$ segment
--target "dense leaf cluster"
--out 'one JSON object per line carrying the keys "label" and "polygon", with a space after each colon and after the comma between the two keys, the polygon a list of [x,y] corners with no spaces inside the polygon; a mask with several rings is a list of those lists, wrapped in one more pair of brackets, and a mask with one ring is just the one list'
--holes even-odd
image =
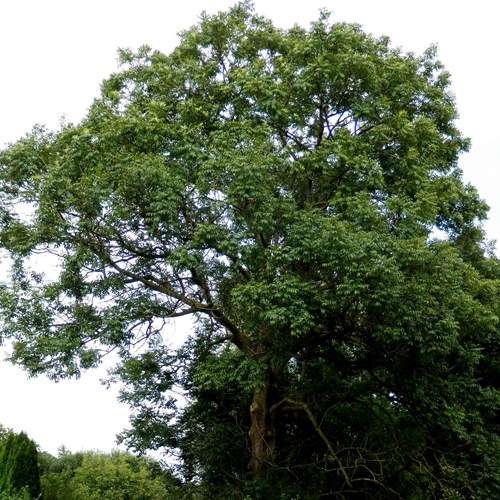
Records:
{"label": "dense leaf cluster", "polygon": [[[266,498],[349,498],[496,498],[500,491],[500,443],[498,430],[499,262],[486,245],[480,224],[488,210],[472,186],[464,184],[456,161],[469,144],[455,127],[456,110],[447,75],[432,48],[419,57],[392,47],[389,40],[365,34],[356,24],[332,24],[325,13],[309,28],[279,29],[244,3],[216,16],[202,16],[200,24],[182,33],[180,44],[169,56],[144,47],[136,53],[121,51],[122,70],[103,83],[101,97],[94,102],[84,120],[52,134],[39,127],[0,154],[0,243],[13,257],[12,283],[1,290],[2,333],[15,339],[13,358],[33,373],[47,372],[55,378],[76,375],[97,363],[104,352],[116,349],[123,357],[115,375],[126,383],[121,397],[133,407],[132,428],[121,437],[136,449],[165,448],[176,454],[180,473],[208,496]],[[196,317],[196,331],[180,350],[167,349],[170,319],[187,315]],[[52,256],[55,272],[43,275],[33,271],[33,258],[41,253]]]}

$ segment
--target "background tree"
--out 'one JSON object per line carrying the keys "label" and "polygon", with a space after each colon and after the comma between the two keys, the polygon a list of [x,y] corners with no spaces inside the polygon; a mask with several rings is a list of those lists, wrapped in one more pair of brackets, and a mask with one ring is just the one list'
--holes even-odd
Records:
{"label": "background tree", "polygon": [[104,498],[112,500],[161,500],[174,496],[172,491],[168,491],[163,480],[164,476],[159,469],[153,475],[152,463],[148,464],[147,460],[122,452],[114,452],[111,454],[85,453],[81,465],[75,469],[74,475],[71,481],[72,498],[76,500],[96,500]]}
{"label": "background tree", "polygon": [[150,458],[134,456],[128,453],[116,451],[109,453],[92,452],[88,451],[73,453],[63,449],[56,458],[46,453],[42,459],[41,474],[42,498],[46,500],[109,499],[130,499],[135,500],[177,498],[182,499],[184,493],[179,481],[161,467],[159,463]]}
{"label": "background tree", "polygon": [[21,497],[26,494],[35,499],[39,497],[40,493],[40,480],[38,468],[38,454],[36,444],[31,440],[27,436],[24,432],[18,434],[11,432],[0,446],[0,491],[13,496],[18,493]]}
{"label": "background tree", "polygon": [[[355,25],[330,23],[325,13],[307,30],[297,27],[282,31],[254,13],[249,4],[239,4],[228,12],[202,18],[200,24],[182,34],[179,46],[169,56],[143,48],[136,53],[121,51],[122,71],[108,78],[84,121],[52,133],[39,127],[0,154],[0,187],[2,194],[0,241],[13,258],[13,282],[2,290],[3,333],[15,339],[13,358],[34,374],[44,372],[55,378],[74,375],[96,364],[104,351],[118,349],[124,361],[115,373],[127,382],[121,397],[133,406],[132,428],[123,438],[137,448],[166,446],[180,454],[183,474],[208,490],[218,485],[239,496],[247,493],[253,497],[362,495],[377,498],[495,498],[500,491],[498,421],[498,355],[499,264],[484,242],[480,224],[488,209],[472,187],[463,183],[456,159],[469,146],[454,124],[457,114],[447,75],[432,48],[419,57],[393,48],[387,38],[373,38]],[[195,335],[178,352],[166,350],[169,319],[192,314],[199,320]],[[43,251],[55,258],[60,270],[58,277],[46,277],[30,269],[30,256]],[[171,391],[182,389],[189,401],[180,405]]]}
{"label": "background tree", "polygon": [[84,452],[71,452],[63,446],[58,449],[58,453],[57,458],[48,453],[43,453],[39,454],[39,462],[40,480],[43,500],[72,500],[74,497],[71,481],[75,474],[75,470],[83,463]]}

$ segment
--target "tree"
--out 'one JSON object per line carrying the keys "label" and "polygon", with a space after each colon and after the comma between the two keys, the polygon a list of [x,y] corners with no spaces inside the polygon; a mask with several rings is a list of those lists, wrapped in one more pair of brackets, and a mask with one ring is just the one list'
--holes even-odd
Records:
{"label": "tree", "polygon": [[11,432],[2,444],[0,448],[0,491],[2,494],[22,497],[27,494],[30,498],[38,498],[40,494],[40,480],[37,462],[38,456],[36,444],[23,432],[18,434]]}
{"label": "tree", "polygon": [[80,452],[72,453],[63,446],[58,449],[58,455],[55,457],[48,453],[44,452],[39,455],[39,462],[40,480],[43,500],[74,500],[74,494],[71,482],[75,474],[75,470],[81,466],[84,458],[84,453]]}
{"label": "tree", "polygon": [[[1,153],[0,187],[2,194],[0,242],[13,258],[13,282],[2,289],[3,334],[15,338],[12,358],[34,374],[45,372],[55,378],[75,375],[97,364],[104,351],[118,349],[124,360],[115,373],[127,383],[121,397],[133,406],[132,427],[123,438],[139,449],[165,446],[180,453],[182,474],[207,487],[226,487],[236,495],[314,496],[361,494],[375,498],[495,498],[500,490],[498,420],[498,360],[499,262],[485,242],[480,224],[488,209],[473,187],[464,183],[456,160],[469,146],[454,124],[457,114],[448,78],[432,47],[420,56],[393,49],[388,38],[368,36],[355,24],[332,24],[325,12],[307,31],[297,26],[284,31],[256,14],[247,2],[214,16],[203,15],[200,24],[184,32],[178,46],[169,56],[143,47],[136,53],[120,51],[122,70],[103,83],[102,92],[82,122],[51,133],[40,127]],[[188,315],[197,318],[196,332],[179,351],[167,350],[169,320]],[[30,257],[41,252],[54,257],[60,271],[56,278],[32,271]],[[189,403],[180,405],[171,391],[183,388]]]}
{"label": "tree", "polygon": [[123,452],[115,452],[111,454],[85,453],[81,465],[75,469],[74,476],[70,483],[73,499],[92,500],[98,500],[104,498],[112,500],[162,500],[169,497],[165,484],[161,475],[154,476],[146,460]]}
{"label": "tree", "polygon": [[71,453],[62,448],[57,458],[45,453],[41,470],[42,498],[48,500],[105,499],[162,500],[166,498],[183,498],[179,480],[174,478],[167,472],[154,460],[146,457],[139,457],[123,452],[115,451],[111,453],[87,452]]}

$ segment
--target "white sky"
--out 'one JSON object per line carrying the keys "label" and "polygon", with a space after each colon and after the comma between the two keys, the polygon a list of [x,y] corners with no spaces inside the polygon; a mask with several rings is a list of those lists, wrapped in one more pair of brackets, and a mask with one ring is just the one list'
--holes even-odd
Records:
{"label": "white sky", "polygon": [[[226,8],[235,2],[224,0],[182,0],[178,2],[163,0],[0,0],[0,146],[25,134],[37,122],[56,129],[63,114],[69,122],[78,122],[98,92],[101,81],[116,70],[116,48],[121,47],[135,48],[144,43],[168,53],[175,45],[177,32],[194,24],[203,9],[212,12]],[[500,3],[496,0],[423,0],[410,2],[402,0],[255,0],[257,12],[273,19],[276,24],[287,28],[296,22],[306,26],[318,17],[319,8],[325,7],[333,12],[333,20],[359,22],[365,30],[376,35],[389,35],[395,45],[419,53],[432,43],[438,43],[440,58],[452,75],[460,117],[459,128],[473,140],[472,151],[461,159],[465,179],[475,185],[491,207],[490,219],[485,225],[489,238],[500,241],[500,136],[500,101],[497,96],[500,77],[498,52],[500,48]],[[104,372],[92,371],[77,381],[50,382],[43,377],[30,380],[17,368],[0,363],[0,423],[19,431],[24,430],[47,451],[54,453],[61,443],[74,451],[81,449],[110,450],[114,445],[114,436],[127,425],[128,413],[126,407],[115,402],[116,391],[105,389],[98,383]],[[172,335],[179,336],[180,327],[172,329]]]}

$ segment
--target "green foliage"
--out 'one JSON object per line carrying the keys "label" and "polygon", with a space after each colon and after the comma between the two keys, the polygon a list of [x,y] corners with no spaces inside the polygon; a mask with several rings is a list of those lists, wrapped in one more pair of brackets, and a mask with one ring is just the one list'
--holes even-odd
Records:
{"label": "green foliage", "polygon": [[38,455],[36,444],[23,433],[18,434],[10,432],[0,445],[0,492],[5,495],[22,498],[26,496],[30,498],[38,498],[40,494],[40,480],[37,461]]}
{"label": "green foliage", "polygon": [[[464,184],[457,161],[470,144],[455,127],[456,111],[448,76],[432,47],[420,56],[392,48],[389,39],[367,35],[356,25],[331,23],[326,12],[308,28],[278,29],[244,3],[216,16],[203,15],[199,24],[183,33],[178,47],[169,56],[146,48],[120,52],[122,69],[103,83],[102,92],[80,124],[66,126],[54,134],[39,127],[0,153],[0,243],[13,257],[13,281],[0,289],[2,335],[14,338],[13,358],[34,374],[44,372],[55,378],[74,376],[97,363],[102,352],[116,349],[123,357],[113,376],[126,383],[120,398],[132,407],[131,428],[121,436],[135,450],[166,449],[180,458],[175,466],[201,497],[283,498],[356,495],[373,498],[496,498],[500,491],[500,454],[498,419],[500,265],[480,230],[488,209],[472,186]],[[168,349],[169,319],[191,314],[197,322],[196,333],[178,350]],[[104,458],[88,457],[78,476],[86,485],[95,466],[118,475],[129,466],[126,457]],[[30,268],[32,254],[49,253],[59,264],[59,276],[44,276]],[[81,485],[81,495],[94,494]]]}
{"label": "green foliage", "polygon": [[84,455],[81,466],[76,469],[71,483],[74,500],[96,500],[104,498],[112,500],[125,500],[129,499],[146,500],[161,500],[167,498],[167,493],[161,477],[152,477],[146,462],[124,453],[116,452],[110,455],[88,453]]}
{"label": "green foliage", "polygon": [[6,492],[4,491],[0,492],[0,500],[32,500],[33,498],[29,493],[28,489],[26,487],[14,492]]}
{"label": "green foliage", "polygon": [[83,452],[72,453],[63,447],[60,447],[57,458],[47,453],[40,453],[39,458],[40,482],[41,482],[42,496],[43,500],[72,500],[74,497],[73,487],[71,482],[75,474],[75,470],[81,466],[84,456]]}
{"label": "green foliage", "polygon": [[57,458],[49,455],[44,457],[41,474],[42,498],[47,500],[110,499],[126,500],[131,499],[143,500],[150,499],[182,498],[180,482],[162,469],[158,463],[151,459],[143,457],[137,457],[128,453],[116,451],[109,454],[93,452],[70,453],[63,449]]}
{"label": "green foliage", "polygon": [[8,438],[9,434],[13,432],[13,430],[9,428],[4,427],[1,423],[0,426],[0,445],[4,443],[7,438]]}

